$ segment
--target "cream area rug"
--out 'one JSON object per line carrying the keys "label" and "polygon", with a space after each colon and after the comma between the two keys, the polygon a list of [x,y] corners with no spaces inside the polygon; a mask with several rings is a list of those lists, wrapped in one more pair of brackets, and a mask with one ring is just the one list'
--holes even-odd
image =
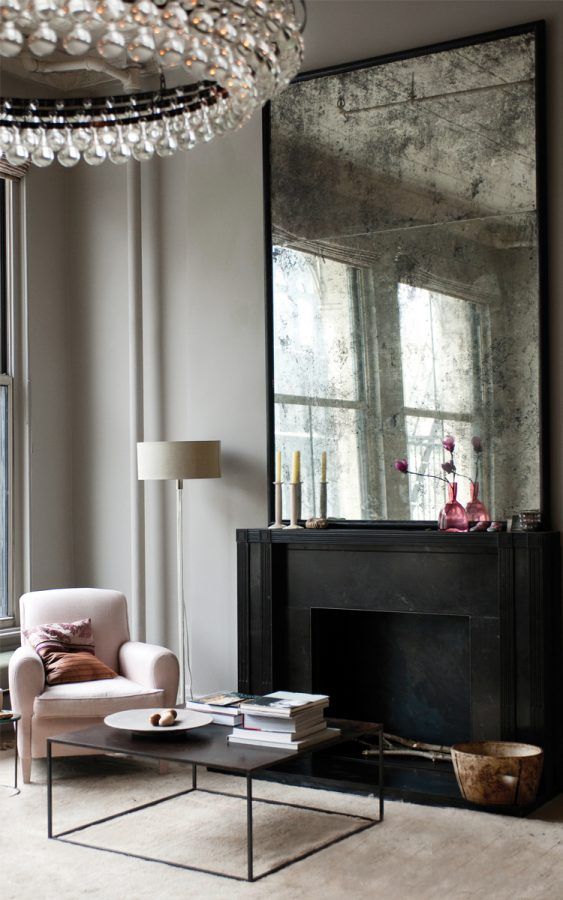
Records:
{"label": "cream area rug", "polygon": [[[489,900],[558,900],[563,897],[563,798],[557,799],[527,820],[476,812],[388,802],[384,823],[351,836],[252,885],[73,844],[47,840],[46,766],[34,761],[32,781],[17,797],[0,787],[0,897],[4,900],[73,900],[83,897],[95,900],[121,900],[205,898],[211,900],[266,900],[332,900],[378,898],[389,900],[469,900],[474,897]],[[245,803],[241,800],[197,792],[70,834],[70,840],[243,875],[246,857]],[[177,766],[163,777],[152,764],[125,759],[92,757],[54,761],[54,831],[58,832],[190,787],[190,768]],[[255,803],[255,873],[356,828],[359,819]],[[255,796],[312,806],[356,816],[373,816],[377,809],[374,798],[300,788],[255,781]],[[244,780],[200,771],[200,786],[244,795]],[[12,751],[0,752],[0,783],[10,784],[13,774]]]}

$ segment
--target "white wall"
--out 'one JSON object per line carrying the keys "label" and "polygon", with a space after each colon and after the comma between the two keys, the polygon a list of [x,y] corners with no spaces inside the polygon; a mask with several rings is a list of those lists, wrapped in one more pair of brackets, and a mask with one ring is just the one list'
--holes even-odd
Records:
{"label": "white wall", "polygon": [[[187,590],[192,612],[194,685],[197,692],[236,686],[236,601],[235,528],[266,524],[266,407],[264,349],[263,243],[260,122],[257,118],[241,132],[172,159],[142,165],[146,439],[222,439],[224,478],[185,485]],[[75,582],[130,590],[126,180],[125,170],[108,165],[94,171],[84,167],[58,175],[53,192],[65,180],[68,240],[64,254],[69,269],[67,303],[71,355],[72,521]],[[545,17],[549,20],[550,109],[551,129],[550,209],[553,247],[560,247],[563,193],[557,160],[561,158],[561,56],[562,4],[543,0],[468,2],[310,0],[305,69],[315,68],[422,45]],[[147,622],[149,639],[175,645],[174,485],[147,483]],[[560,254],[552,253],[552,306],[550,326],[554,412],[561,408],[561,361],[563,264]],[[43,508],[34,558],[36,585],[68,577],[68,549],[53,556],[54,537]],[[55,481],[36,502],[56,505],[57,488],[66,473],[68,446],[48,449],[49,420],[45,416],[39,424],[44,451],[40,469],[54,472]],[[554,415],[553,454],[553,490],[556,528],[563,526],[562,481],[562,426]],[[57,517],[65,516],[70,502],[64,491]],[[41,243],[40,228],[32,240]],[[32,177],[50,179],[46,172]]]}
{"label": "white wall", "polygon": [[128,287],[126,197],[124,173],[109,165],[91,173],[85,167],[69,177],[68,220],[68,309],[71,334],[70,351],[72,378],[73,516],[73,542],[74,576],[76,585],[106,586],[128,591],[129,547],[128,371],[127,292]]}
{"label": "white wall", "polygon": [[72,455],[71,398],[72,374],[69,355],[70,331],[68,320],[68,268],[66,216],[65,212],[68,184],[63,171],[55,169],[47,178],[42,170],[31,172],[25,183],[28,244],[29,375],[30,381],[31,442],[30,507],[31,586],[37,589],[71,585],[74,579],[72,552]]}
{"label": "white wall", "polygon": [[[260,144],[260,122],[256,118],[244,132],[143,169],[144,262],[148,276],[145,281],[145,439],[220,439],[222,443],[222,479],[185,483],[186,592],[191,612],[194,683],[197,691],[236,685],[236,636],[235,528],[266,522],[265,452],[266,448],[265,412],[262,219],[260,166],[251,163]],[[175,559],[174,484],[147,484],[147,617],[149,638],[168,641],[175,625]],[[164,546],[168,547],[168,579],[163,579]],[[162,621],[162,603],[166,609],[166,620]]]}

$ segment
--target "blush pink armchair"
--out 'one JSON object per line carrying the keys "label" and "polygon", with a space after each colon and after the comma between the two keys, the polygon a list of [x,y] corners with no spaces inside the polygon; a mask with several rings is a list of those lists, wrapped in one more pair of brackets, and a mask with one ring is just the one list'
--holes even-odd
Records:
{"label": "blush pink armchair", "polygon": [[[47,686],[42,661],[22,635],[22,645],[12,656],[9,667],[9,685],[12,708],[22,716],[18,732],[18,750],[21,761],[23,782],[30,783],[32,759],[46,757],[46,738],[65,731],[80,729],[99,723],[110,713],[133,708],[168,707],[176,703],[179,675],[179,665],[176,656],[166,648],[129,640],[126,597],[115,591],[88,588],[33,591],[20,598],[21,628],[59,622],[70,622],[89,617],[92,621],[96,656],[119,674],[117,678],[95,681]],[[77,755],[77,749],[55,745],[52,751],[58,755]]]}

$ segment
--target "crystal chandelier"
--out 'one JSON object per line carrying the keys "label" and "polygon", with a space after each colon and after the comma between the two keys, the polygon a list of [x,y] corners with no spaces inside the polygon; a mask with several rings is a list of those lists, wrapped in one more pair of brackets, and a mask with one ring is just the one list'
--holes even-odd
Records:
{"label": "crystal chandelier", "polygon": [[[302,39],[304,3],[297,9],[294,0],[114,0],[0,0],[0,60],[7,75],[38,81],[47,97],[0,97],[0,151],[13,166],[30,161],[43,168],[57,159],[64,167],[74,166],[82,158],[92,166],[108,160],[120,165],[132,158],[143,162],[156,154],[166,157],[243,125],[255,110],[285,87],[299,69],[303,51]],[[75,97],[78,73],[87,73],[88,96]],[[107,96],[107,81],[122,83],[121,92]]]}

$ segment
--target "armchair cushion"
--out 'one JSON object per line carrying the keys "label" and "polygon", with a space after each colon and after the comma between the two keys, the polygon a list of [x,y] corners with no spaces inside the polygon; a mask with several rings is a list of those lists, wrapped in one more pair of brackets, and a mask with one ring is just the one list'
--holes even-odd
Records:
{"label": "armchair cushion", "polygon": [[87,682],[115,678],[117,674],[90,652],[52,652],[43,660],[45,667],[47,685]]}
{"label": "armchair cushion", "polygon": [[46,623],[23,629],[23,634],[26,640],[36,651],[42,657],[46,654],[53,651],[86,651],[94,653],[94,642],[91,619],[85,618],[69,623]]}
{"label": "armchair cushion", "polygon": [[102,717],[114,712],[132,708],[148,708],[164,705],[164,690],[156,688],[151,689],[118,675],[114,679],[76,683],[60,684],[46,687],[44,691],[35,698],[33,709],[34,716],[40,718]]}
{"label": "armchair cushion", "polygon": [[45,667],[47,684],[51,685],[65,683],[91,681],[116,677],[116,673],[97,658],[94,654],[94,642],[91,619],[85,618],[71,623],[52,623],[39,625],[23,630],[23,635],[42,660]]}

